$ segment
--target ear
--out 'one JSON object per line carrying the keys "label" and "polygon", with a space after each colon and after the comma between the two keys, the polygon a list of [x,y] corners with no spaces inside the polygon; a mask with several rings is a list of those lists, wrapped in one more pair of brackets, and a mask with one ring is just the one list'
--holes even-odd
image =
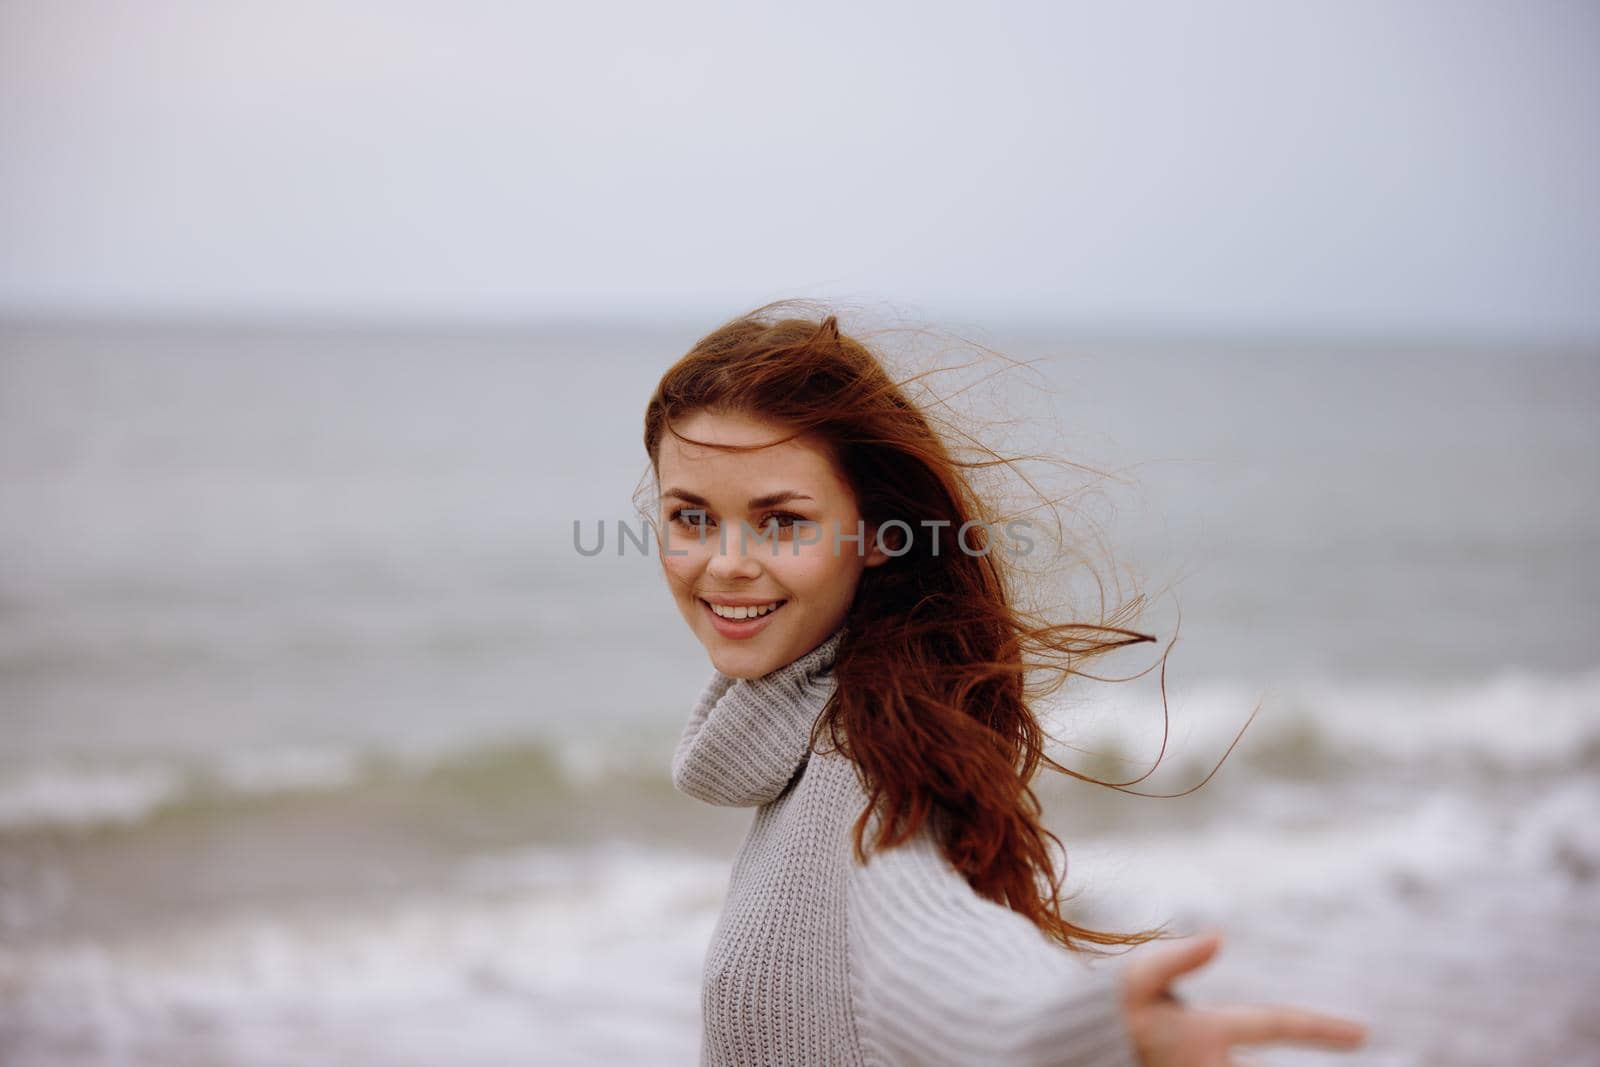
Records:
{"label": "ear", "polygon": [[[867,549],[864,555],[864,567],[875,567],[887,562],[894,557],[883,551],[878,542],[878,526],[869,524],[866,528],[868,538]],[[890,533],[896,537],[900,531],[895,530]],[[896,543],[892,543],[891,547],[901,547]]]}

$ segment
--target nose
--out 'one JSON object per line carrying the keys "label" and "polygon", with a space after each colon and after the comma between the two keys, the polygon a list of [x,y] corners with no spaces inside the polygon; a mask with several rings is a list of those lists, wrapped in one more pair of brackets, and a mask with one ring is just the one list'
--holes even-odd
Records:
{"label": "nose", "polygon": [[719,580],[745,580],[759,578],[761,570],[760,563],[750,553],[747,546],[741,547],[738,537],[729,537],[725,546],[713,552],[706,565],[706,572],[709,577]]}

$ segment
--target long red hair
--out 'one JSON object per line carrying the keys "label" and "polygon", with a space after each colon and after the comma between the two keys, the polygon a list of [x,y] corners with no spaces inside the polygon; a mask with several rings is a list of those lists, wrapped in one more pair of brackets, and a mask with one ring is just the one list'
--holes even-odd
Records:
{"label": "long red hair", "polygon": [[[1136,595],[1096,622],[1056,622],[1018,605],[1012,563],[987,534],[1006,520],[976,487],[974,474],[1017,462],[968,437],[975,458],[958,458],[918,404],[865,344],[840,331],[836,316],[780,315],[800,302],[776,302],[735,318],[703,337],[664,374],[647,406],[643,439],[654,472],[663,436],[687,415],[706,410],[758,417],[826,440],[868,526],[899,518],[917,532],[928,521],[943,521],[946,539],[971,521],[963,552],[947,541],[936,555],[930,536],[912,536],[904,554],[863,572],[834,667],[837,689],[812,731],[813,750],[825,731],[857,767],[870,801],[854,824],[854,855],[866,863],[870,814],[882,813],[871,849],[893,848],[930,822],[946,857],[980,895],[1020,913],[1063,946],[1132,945],[1171,935],[1163,928],[1113,934],[1076,925],[1062,916],[1062,878],[1049,845],[1062,842],[1041,823],[1041,806],[1030,784],[1041,767],[1125,792],[1156,769],[1125,782],[1108,782],[1065,767],[1044,752],[1048,736],[1033,707],[1097,656],[1156,637],[1130,628],[1145,600]],[[1165,710],[1165,653],[1161,657],[1163,714]]]}

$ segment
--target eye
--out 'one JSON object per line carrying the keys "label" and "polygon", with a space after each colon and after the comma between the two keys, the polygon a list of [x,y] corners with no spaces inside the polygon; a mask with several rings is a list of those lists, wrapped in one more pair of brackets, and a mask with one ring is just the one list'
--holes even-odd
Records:
{"label": "eye", "polygon": [[697,530],[710,525],[709,520],[703,509],[693,508],[675,508],[669,515],[669,521],[677,524],[686,528]]}
{"label": "eye", "polygon": [[667,522],[674,523],[686,530],[702,531],[709,530],[710,526],[715,525],[706,514],[704,507],[675,507],[667,518]]}
{"label": "eye", "polygon": [[762,518],[759,528],[765,530],[774,525],[781,530],[792,530],[797,522],[806,521],[803,516],[785,512],[771,512]]}

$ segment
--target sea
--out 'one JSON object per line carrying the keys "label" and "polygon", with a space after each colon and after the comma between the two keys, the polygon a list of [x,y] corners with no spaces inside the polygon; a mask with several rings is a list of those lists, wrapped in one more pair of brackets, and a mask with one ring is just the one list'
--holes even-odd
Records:
{"label": "sea", "polygon": [[[620,536],[648,488],[641,415],[659,375],[714,323],[429,323],[14,319],[0,322],[0,1061],[12,1067],[697,1063],[700,966],[750,810],[711,808],[673,791],[670,754],[711,665],[677,613],[656,561]],[[1040,705],[1063,764],[1121,789],[1046,771],[1034,785],[1064,849],[1074,917],[1104,930],[1222,931],[1219,955],[1175,987],[1194,1005],[1280,1003],[1360,1019],[1372,1036],[1358,1053],[1262,1045],[1256,1063],[1484,1067],[1600,1063],[1600,449],[1600,348],[1482,340],[1134,337],[1029,325],[937,323],[872,338],[897,373],[945,367],[925,381],[983,442],[1020,451],[1044,444],[1066,535],[1039,573],[1063,579],[1081,616],[1103,607],[1087,590],[1140,599],[1148,641],[1111,654]]]}

